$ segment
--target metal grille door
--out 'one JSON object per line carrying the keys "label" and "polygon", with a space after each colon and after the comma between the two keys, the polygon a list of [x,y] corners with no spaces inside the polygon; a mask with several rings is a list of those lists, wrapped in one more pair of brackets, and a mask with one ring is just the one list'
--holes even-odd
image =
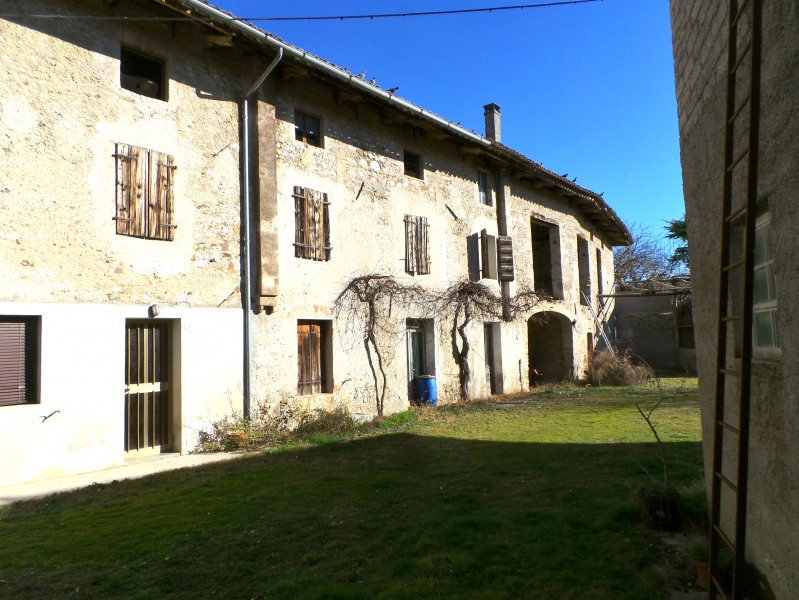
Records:
{"label": "metal grille door", "polygon": [[168,447],[170,443],[169,422],[170,409],[168,375],[168,360],[169,324],[154,322],[129,322],[126,327],[125,419],[124,447],[127,452]]}

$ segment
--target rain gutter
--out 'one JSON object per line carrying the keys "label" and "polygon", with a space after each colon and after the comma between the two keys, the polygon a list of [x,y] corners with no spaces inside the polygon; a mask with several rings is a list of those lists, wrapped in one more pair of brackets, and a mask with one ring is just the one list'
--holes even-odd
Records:
{"label": "rain gutter", "polygon": [[250,150],[249,123],[249,99],[259,88],[283,57],[283,48],[278,48],[277,56],[247,92],[243,101],[243,117],[244,195],[243,208],[244,216],[243,221],[244,271],[242,278],[243,289],[241,294],[244,314],[243,336],[244,340],[243,406],[243,415],[245,419],[250,419],[251,397],[251,351],[250,332],[252,309],[252,291],[251,222]]}

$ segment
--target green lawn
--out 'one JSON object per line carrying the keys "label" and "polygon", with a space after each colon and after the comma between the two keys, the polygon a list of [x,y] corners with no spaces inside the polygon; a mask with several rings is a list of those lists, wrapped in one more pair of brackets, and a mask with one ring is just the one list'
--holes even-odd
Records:
{"label": "green lawn", "polygon": [[[657,478],[663,474],[653,437],[632,403],[655,403],[657,390],[644,388],[564,389],[534,395],[528,403],[510,406],[485,404],[393,416],[377,433],[333,443],[299,446],[208,466],[115,483],[7,507],[0,514],[0,598],[229,598],[233,599],[324,598],[614,599],[649,600],[663,597],[649,541],[634,520],[633,489],[652,482],[642,467]],[[666,443],[673,479],[694,501],[701,496],[702,467],[696,381],[691,380],[652,417]],[[669,382],[669,394],[678,391],[675,382]]]}

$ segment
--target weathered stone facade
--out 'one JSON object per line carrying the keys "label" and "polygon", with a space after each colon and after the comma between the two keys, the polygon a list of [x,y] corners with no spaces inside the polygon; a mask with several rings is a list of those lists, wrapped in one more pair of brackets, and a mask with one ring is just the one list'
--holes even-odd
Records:
{"label": "weathered stone facade", "polygon": [[[0,484],[107,467],[125,461],[123,403],[127,324],[164,322],[170,326],[169,376],[171,451],[190,451],[202,424],[243,406],[242,266],[243,95],[274,57],[274,49],[260,43],[256,34],[194,23],[17,19],[0,22],[2,161],[0,168],[0,314],[39,318],[40,344],[38,403],[0,407],[0,451],[14,466],[3,473]],[[581,377],[594,324],[588,307],[581,305],[577,239],[584,239],[592,295],[613,288],[612,244],[627,240],[626,228],[600,198],[503,147],[427,115],[402,113],[381,90],[354,93],[346,84],[287,55],[261,87],[249,116],[252,249],[252,403],[267,408],[285,401],[315,407],[345,406],[356,414],[375,415],[374,385],[361,342],[332,318],[333,300],[353,275],[380,272],[438,290],[471,274],[466,238],[484,230],[497,237],[505,221],[514,246],[515,280],[504,286],[510,295],[520,286],[534,287],[531,218],[550,224],[556,299],[542,301],[535,312],[558,315],[564,377]],[[174,156],[174,242],[118,236],[114,223],[117,142],[154,150]],[[331,250],[329,262],[295,258],[295,190],[297,186],[328,194]],[[493,385],[496,392],[516,392],[530,386],[527,322],[496,324],[493,335]],[[330,386],[324,393],[298,396],[298,321],[324,323],[331,333],[324,359]],[[164,61],[169,84],[165,101],[120,88],[120,51],[124,46]],[[425,370],[437,377],[441,402],[457,398],[458,370],[450,348],[448,324],[438,322],[426,334]],[[388,385],[386,414],[409,406],[408,342],[404,334],[384,343]],[[428,218],[430,274],[412,276],[405,273],[404,214]],[[482,322],[470,325],[473,396],[489,395]],[[294,138],[298,110],[320,120],[321,142],[318,147]],[[126,4],[124,13],[174,15],[167,5],[143,0]],[[119,10],[91,0],[66,3],[75,15]],[[19,12],[38,13],[65,11],[64,4],[41,0],[19,5]],[[422,178],[405,175],[404,152],[421,156]],[[480,204],[477,171],[487,172],[493,206]],[[397,322],[424,317],[396,309]],[[499,295],[502,286],[495,280],[484,279]],[[38,415],[61,411],[43,423]]]}
{"label": "weathered stone facade", "polygon": [[[794,432],[799,428],[796,360],[797,321],[791,313],[799,293],[799,267],[795,237],[799,220],[795,198],[799,182],[799,130],[794,123],[799,107],[796,84],[799,75],[799,5],[790,0],[763,1],[762,74],[758,201],[767,205],[771,220],[771,240],[779,298],[777,315],[778,349],[755,349],[752,390],[747,539],[747,556],[766,576],[778,600],[799,598],[799,553],[795,535],[799,528],[799,489],[795,481],[799,460],[799,443]],[[711,0],[671,0],[671,8],[683,178],[690,245],[697,361],[700,383],[706,473],[711,473],[719,272],[727,51],[728,3]],[[740,38],[742,45],[748,37],[747,16],[743,17]],[[749,81],[739,78],[739,92],[746,93]],[[724,459],[734,465],[734,458],[729,452]],[[748,63],[740,72],[748,74]],[[728,512],[726,528],[731,531]]]}

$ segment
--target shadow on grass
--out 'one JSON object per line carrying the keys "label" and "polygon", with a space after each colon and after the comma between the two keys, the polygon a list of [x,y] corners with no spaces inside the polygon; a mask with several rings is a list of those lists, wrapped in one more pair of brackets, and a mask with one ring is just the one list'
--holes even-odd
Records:
{"label": "shadow on grass", "polygon": [[[648,479],[636,462],[657,473],[659,461],[655,444],[555,444],[476,441],[402,434],[388,434],[354,441],[279,452],[100,486],[7,507],[0,516],[0,598],[20,598],[404,598],[660,599],[661,594],[650,545],[634,523],[633,490]],[[701,490],[701,445],[697,442],[667,443],[675,483]]]}

